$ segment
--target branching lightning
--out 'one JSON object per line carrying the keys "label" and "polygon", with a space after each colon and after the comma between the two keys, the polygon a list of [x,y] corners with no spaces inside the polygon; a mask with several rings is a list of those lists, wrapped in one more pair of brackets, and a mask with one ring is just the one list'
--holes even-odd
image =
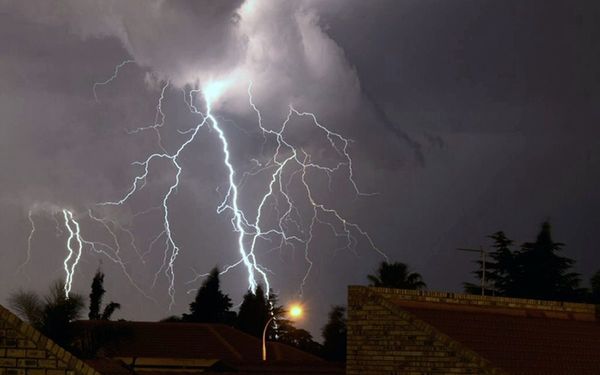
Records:
{"label": "branching lightning", "polygon": [[157,303],[157,301],[146,293],[135,281],[126,268],[126,263],[123,259],[121,253],[121,247],[117,233],[111,228],[110,224],[130,237],[130,241],[129,245],[135,252],[142,259],[135,243],[135,238],[132,232],[113,221],[95,216],[91,210],[88,210],[88,216],[91,220],[100,224],[106,231],[113,241],[112,245],[103,242],[86,240],[82,235],[80,222],[76,220],[72,211],[67,209],[62,209],[63,224],[67,231],[68,235],[66,242],[66,246],[68,254],[63,263],[65,272],[65,293],[67,298],[72,290],[73,276],[81,258],[84,248],[87,248],[95,253],[103,255],[114,263],[120,266],[124,274],[134,288],[147,298]]}
{"label": "branching lightning", "polygon": [[[170,307],[175,303],[176,281],[175,263],[181,248],[175,236],[176,229],[172,221],[171,202],[180,185],[183,168],[181,157],[189,146],[197,140],[202,128],[208,128],[220,147],[222,164],[227,175],[223,198],[216,208],[216,214],[231,214],[231,226],[237,238],[237,259],[223,269],[221,275],[241,265],[246,269],[249,289],[254,292],[260,283],[268,295],[271,286],[268,275],[271,271],[259,263],[258,258],[273,249],[301,246],[307,267],[298,290],[301,297],[314,263],[310,255],[317,225],[331,230],[335,238],[345,238],[344,249],[355,250],[359,236],[368,242],[373,249],[386,259],[386,255],[376,246],[369,234],[334,208],[318,200],[311,183],[312,176],[327,178],[329,189],[334,175],[342,174],[357,196],[371,195],[361,192],[355,179],[352,159],[349,152],[350,140],[322,125],[314,113],[298,110],[291,104],[283,122],[274,130],[263,124],[263,117],[252,96],[252,82],[247,87],[249,109],[255,113],[258,126],[256,130],[262,136],[261,157],[252,159],[253,167],[247,171],[237,171],[231,156],[236,152],[227,136],[226,121],[220,121],[213,112],[215,101],[230,87],[230,79],[208,83],[184,93],[184,101],[189,110],[201,120],[186,130],[176,130],[182,138],[176,147],[163,144],[161,134],[166,118],[163,107],[170,85],[167,80],[162,86],[153,123],[126,132],[131,136],[151,129],[157,133],[159,150],[132,164],[137,170],[128,188],[119,199],[97,203],[105,207],[116,207],[125,205],[146,186],[153,166],[158,160],[167,161],[174,172],[174,176],[154,206],[137,213],[133,217],[159,211],[161,216],[161,228],[150,241],[147,249],[141,253],[137,247],[134,234],[116,221],[100,217],[88,210],[89,219],[100,226],[112,239],[112,244],[87,240],[82,237],[79,223],[71,210],[61,209],[68,236],[66,243],[68,254],[64,261],[65,279],[65,292],[68,296],[72,288],[73,276],[85,247],[105,256],[120,266],[131,284],[144,295],[152,300],[137,284],[126,268],[126,263],[121,256],[118,232],[126,234],[130,240],[129,245],[142,263],[155,247],[163,246],[162,262],[154,275],[153,288],[161,274],[167,278]],[[318,162],[306,149],[295,145],[288,130],[296,119],[307,119],[310,127],[320,135],[337,159],[332,165]],[[264,190],[260,193],[257,206],[251,213],[242,211],[243,188],[248,179],[265,179]],[[126,60],[116,66],[113,75],[106,80],[93,85],[94,98],[98,101],[97,88],[108,84],[116,78],[121,68],[135,61]],[[29,216],[32,228],[28,241],[28,261],[35,227],[30,211]],[[208,274],[194,271],[195,277],[186,283],[190,285]],[[273,145],[271,153],[264,157],[266,144]],[[270,248],[265,251],[262,243],[271,243]],[[302,211],[310,211],[309,217],[303,217]]]}
{"label": "branching lightning", "polygon": [[168,80],[163,86],[161,92],[160,97],[157,104],[154,122],[152,125],[137,128],[126,133],[131,134],[135,134],[147,130],[154,130],[157,136],[159,148],[165,153],[167,153],[162,143],[162,138],[160,132],[160,128],[164,127],[165,119],[165,115],[162,109],[162,107],[166,89],[169,87],[170,83]]}

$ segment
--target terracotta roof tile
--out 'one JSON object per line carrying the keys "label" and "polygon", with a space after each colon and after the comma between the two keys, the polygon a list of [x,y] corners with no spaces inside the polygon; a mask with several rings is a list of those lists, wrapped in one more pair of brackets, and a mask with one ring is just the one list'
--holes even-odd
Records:
{"label": "terracotta roof tile", "polygon": [[[123,337],[116,344],[112,344],[105,348],[106,355],[110,357],[146,357],[169,358],[217,359],[232,363],[245,363],[260,362],[261,356],[261,340],[231,327],[219,324],[179,323],[147,322],[108,322],[80,321],[75,323],[79,329],[90,329],[95,326],[103,324],[123,331]],[[274,361],[281,361],[291,363],[317,364],[327,363],[322,359],[289,346],[277,343],[268,343],[269,358]]]}
{"label": "terracotta roof tile", "polygon": [[433,302],[420,302],[396,300],[394,304],[436,328],[443,333],[481,355],[495,365],[513,374],[600,374],[600,324],[592,314],[576,314],[558,311],[544,311],[527,309],[516,307],[505,308],[481,306],[462,306]]}
{"label": "terracotta roof tile", "polygon": [[128,369],[122,361],[112,359],[108,358],[100,358],[96,359],[87,359],[83,361],[103,375],[133,375],[133,372]]}

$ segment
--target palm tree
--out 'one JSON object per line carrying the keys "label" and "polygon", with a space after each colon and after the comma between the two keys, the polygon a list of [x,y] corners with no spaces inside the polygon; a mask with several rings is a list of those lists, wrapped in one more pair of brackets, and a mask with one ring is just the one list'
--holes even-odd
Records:
{"label": "palm tree", "polygon": [[377,270],[375,275],[368,275],[367,277],[371,286],[393,288],[418,290],[426,288],[426,284],[419,273],[414,272],[410,272],[407,264],[399,262],[390,263],[382,262]]}
{"label": "palm tree", "polygon": [[80,317],[84,307],[83,296],[71,293],[68,298],[64,292],[64,282],[58,281],[52,284],[47,295],[41,298],[37,293],[29,291],[21,291],[11,294],[8,299],[10,307],[19,315],[27,321],[34,327],[63,347],[69,346],[72,338],[72,334],[69,323]]}

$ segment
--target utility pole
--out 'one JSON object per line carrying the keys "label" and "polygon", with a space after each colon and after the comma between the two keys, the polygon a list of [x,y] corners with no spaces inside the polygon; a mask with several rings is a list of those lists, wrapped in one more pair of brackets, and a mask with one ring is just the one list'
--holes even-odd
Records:
{"label": "utility pole", "polygon": [[480,253],[482,263],[481,268],[482,266],[481,290],[481,295],[485,297],[486,273],[486,265],[487,251],[484,250],[482,246],[481,245],[479,249],[461,248],[457,248],[456,250],[468,252],[475,252]]}

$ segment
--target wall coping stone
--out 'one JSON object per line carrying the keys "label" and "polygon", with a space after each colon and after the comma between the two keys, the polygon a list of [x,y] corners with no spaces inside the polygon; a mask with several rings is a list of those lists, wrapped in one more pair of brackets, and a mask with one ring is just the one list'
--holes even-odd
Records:
{"label": "wall coping stone", "polygon": [[518,309],[539,310],[557,312],[568,312],[588,314],[595,316],[597,311],[596,305],[591,304],[568,302],[517,298],[507,297],[485,296],[450,292],[397,289],[361,286],[348,286],[349,293],[356,290],[368,289],[387,298],[392,298],[402,301],[425,302],[431,302],[482,307],[497,307],[513,309]]}

